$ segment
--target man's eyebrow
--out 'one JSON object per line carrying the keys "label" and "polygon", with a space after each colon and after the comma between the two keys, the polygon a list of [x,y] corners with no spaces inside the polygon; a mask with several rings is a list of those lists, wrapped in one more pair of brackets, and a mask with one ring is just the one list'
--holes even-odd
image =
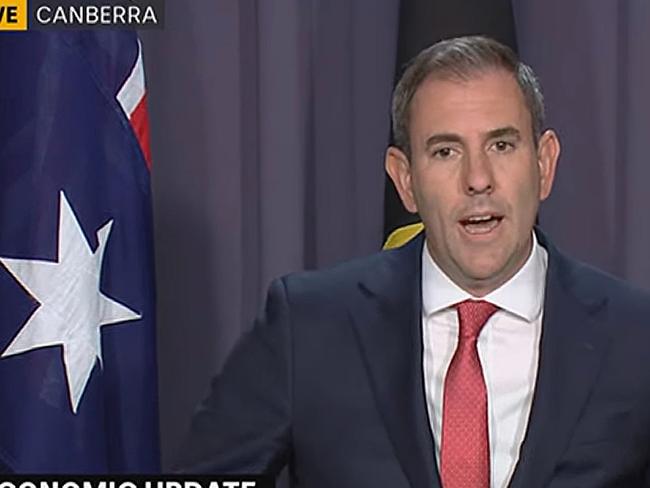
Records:
{"label": "man's eyebrow", "polygon": [[438,134],[434,134],[429,137],[425,142],[425,149],[427,150],[431,147],[437,144],[442,143],[448,143],[452,142],[457,143],[461,143],[462,139],[459,135],[451,133],[442,133]]}
{"label": "man's eyebrow", "polygon": [[499,128],[489,131],[486,135],[486,139],[493,139],[502,137],[507,136],[511,136],[521,140],[521,134],[519,130],[514,127],[510,126],[505,127]]}
{"label": "man's eyebrow", "polygon": [[[453,133],[440,133],[431,135],[425,142],[425,149],[428,150],[433,146],[440,143],[462,143],[463,139],[460,135]],[[521,132],[516,128],[512,126],[506,126],[491,130],[486,133],[486,139],[493,139],[507,136],[514,137],[519,140],[521,137]]]}

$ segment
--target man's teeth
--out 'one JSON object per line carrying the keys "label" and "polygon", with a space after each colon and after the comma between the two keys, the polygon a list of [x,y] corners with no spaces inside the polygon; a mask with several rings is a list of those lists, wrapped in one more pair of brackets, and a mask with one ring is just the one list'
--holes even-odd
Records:
{"label": "man's teeth", "polygon": [[477,223],[491,220],[494,217],[491,215],[487,215],[485,216],[476,216],[470,217],[466,220],[471,223]]}
{"label": "man's teeth", "polygon": [[500,223],[502,217],[491,215],[484,215],[482,216],[473,216],[468,218],[461,222],[466,232],[472,235],[490,234]]}

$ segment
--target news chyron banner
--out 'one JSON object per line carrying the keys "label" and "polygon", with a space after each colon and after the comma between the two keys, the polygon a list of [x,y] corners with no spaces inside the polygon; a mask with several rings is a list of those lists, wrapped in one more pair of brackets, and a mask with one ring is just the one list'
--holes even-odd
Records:
{"label": "news chyron banner", "polygon": [[209,476],[205,475],[197,476],[180,475],[176,476],[167,475],[163,476],[157,476],[66,476],[12,476],[6,477],[0,476],[0,488],[275,488],[275,481],[269,476]]}
{"label": "news chyron banner", "polygon": [[0,0],[0,31],[16,31],[54,29],[85,29],[94,28],[135,29],[147,29],[164,28],[165,7],[164,0]]}
{"label": "news chyron banner", "polygon": [[134,30],[89,29],[85,30],[0,32],[0,154],[0,459],[0,487],[9,488],[5,474],[55,474],[156,473],[160,472],[152,212],[150,182],[151,166],[142,46]]}

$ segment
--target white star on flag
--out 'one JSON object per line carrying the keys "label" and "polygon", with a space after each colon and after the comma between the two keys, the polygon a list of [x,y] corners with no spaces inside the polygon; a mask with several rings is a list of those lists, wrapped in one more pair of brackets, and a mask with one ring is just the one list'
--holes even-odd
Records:
{"label": "white star on flag", "polygon": [[100,326],[121,322],[140,319],[141,315],[103,294],[100,289],[101,270],[104,253],[111,231],[113,220],[107,223],[97,231],[98,246],[94,253],[84,235],[78,220],[62,190],[60,196],[58,251],[57,262],[28,259],[0,258],[0,260],[22,286],[40,305],[29,318],[3,353],[2,358],[44,347],[61,345],[72,411],[76,414],[80,401],[97,359],[102,363]]}

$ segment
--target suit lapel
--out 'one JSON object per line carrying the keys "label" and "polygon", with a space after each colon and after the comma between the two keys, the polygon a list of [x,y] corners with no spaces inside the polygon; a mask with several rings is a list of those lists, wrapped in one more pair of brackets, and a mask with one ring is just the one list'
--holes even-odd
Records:
{"label": "suit lapel", "polygon": [[350,309],[353,324],[378,407],[399,461],[410,483],[413,488],[433,488],[440,487],[426,405],[423,382],[421,320],[421,284],[420,273],[423,236],[421,235],[403,247],[382,255],[380,265],[368,271],[367,277],[359,283],[358,295],[352,302]]}
{"label": "suit lapel", "polygon": [[510,488],[531,488],[546,485],[558,460],[566,447],[596,378],[608,342],[603,320],[606,310],[606,300],[581,279],[579,266],[561,255],[538,231],[539,240],[548,251],[549,259],[539,362],[536,385],[526,436],[521,448],[519,461],[510,484]]}
{"label": "suit lapel", "polygon": [[[441,488],[425,399],[422,366],[421,301],[421,253],[424,239],[422,234],[407,245],[383,256],[378,267],[368,270],[367,277],[359,283],[358,295],[351,301],[350,310],[353,324],[378,407],[402,468],[413,488]],[[534,488],[546,485],[559,459],[569,442],[575,425],[596,379],[608,342],[609,332],[604,328],[607,309],[606,299],[581,276],[579,265],[562,255],[538,230],[538,240],[547,249],[549,258],[539,363],[535,391],[526,436],[521,448],[519,460],[510,484],[510,488]]]}

